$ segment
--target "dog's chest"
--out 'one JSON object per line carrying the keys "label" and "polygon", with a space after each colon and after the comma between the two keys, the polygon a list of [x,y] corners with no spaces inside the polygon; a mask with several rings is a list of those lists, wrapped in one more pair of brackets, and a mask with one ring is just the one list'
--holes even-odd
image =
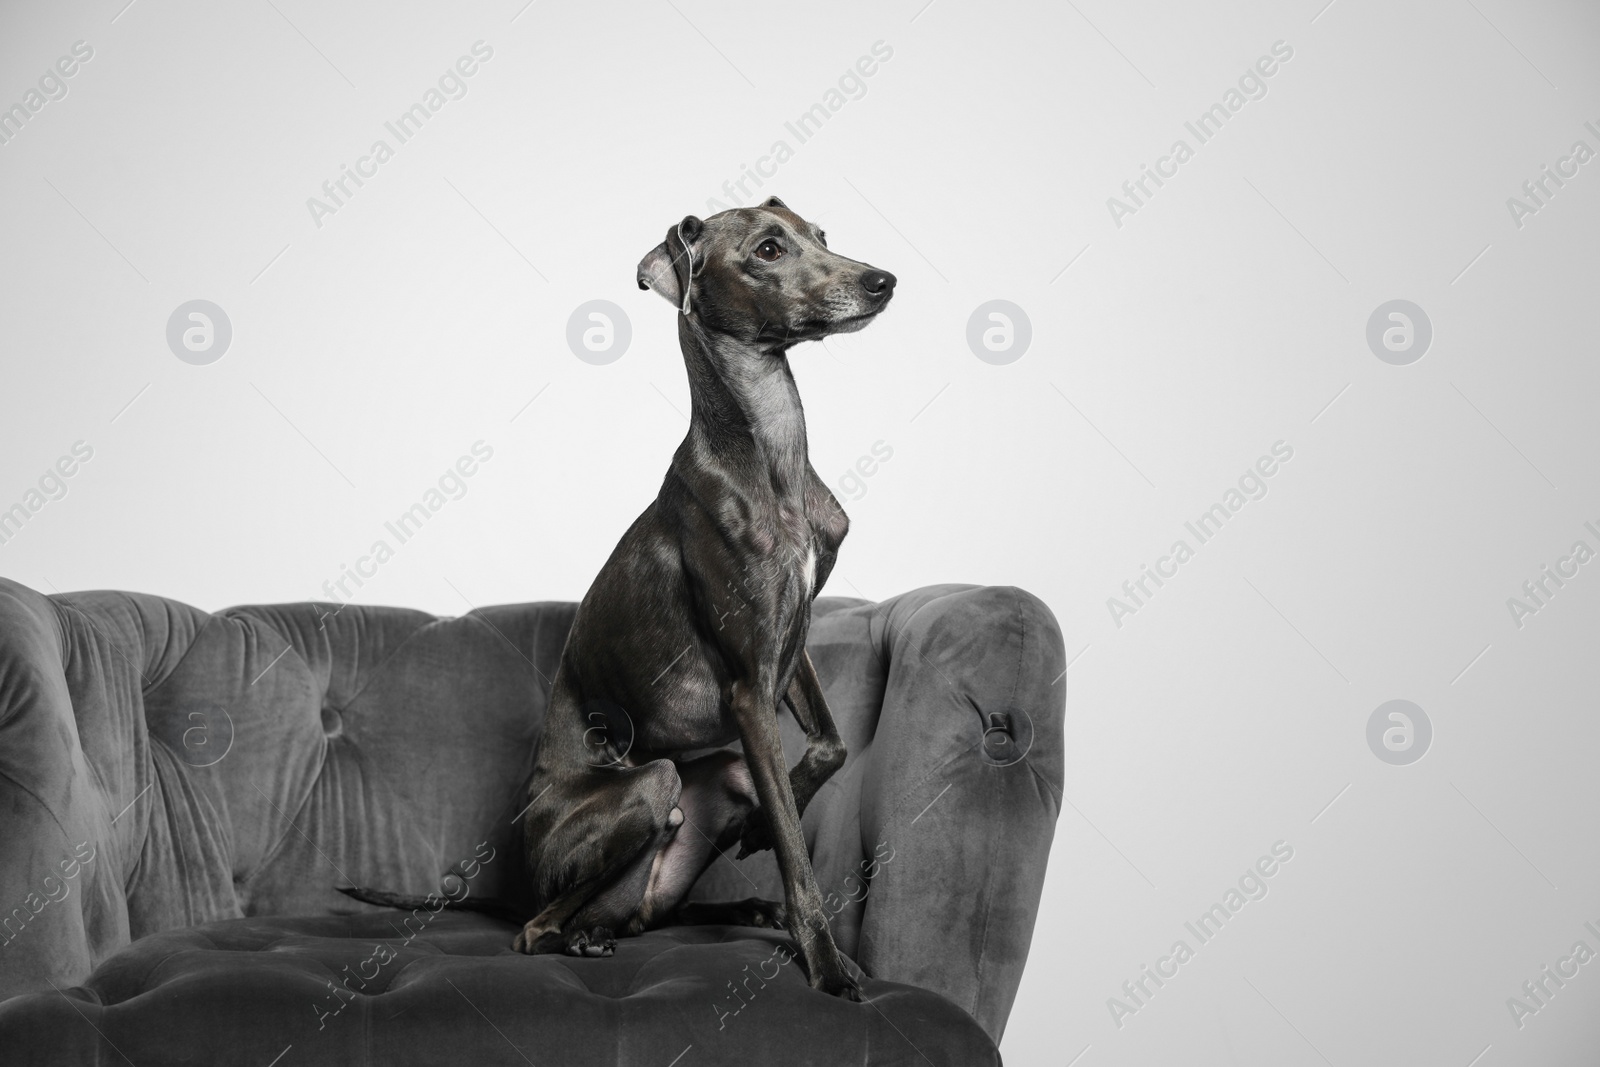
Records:
{"label": "dog's chest", "polygon": [[[756,618],[788,617],[805,610],[816,593],[843,536],[828,523],[818,524],[811,496],[776,494],[765,496],[731,494],[723,502],[715,524],[719,537],[698,543],[707,550],[698,566],[712,588],[736,594],[738,615],[753,610]],[[841,523],[844,516],[835,508]]]}
{"label": "dog's chest", "polygon": [[774,524],[774,569],[800,586],[802,595],[809,596],[815,585],[817,561],[817,547],[813,529],[803,509],[784,505],[778,508],[777,520]]}

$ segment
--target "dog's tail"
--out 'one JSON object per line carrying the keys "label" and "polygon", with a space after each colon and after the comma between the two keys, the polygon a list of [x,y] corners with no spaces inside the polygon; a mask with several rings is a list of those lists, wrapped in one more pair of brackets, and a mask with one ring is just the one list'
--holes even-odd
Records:
{"label": "dog's tail", "polygon": [[454,899],[440,895],[430,896],[403,895],[384,890],[356,886],[348,887],[340,886],[338,891],[353,899],[376,905],[406,910],[438,910],[439,906],[459,911],[475,911],[518,924],[525,922],[525,912],[507,901],[495,898],[477,898],[469,896]]}

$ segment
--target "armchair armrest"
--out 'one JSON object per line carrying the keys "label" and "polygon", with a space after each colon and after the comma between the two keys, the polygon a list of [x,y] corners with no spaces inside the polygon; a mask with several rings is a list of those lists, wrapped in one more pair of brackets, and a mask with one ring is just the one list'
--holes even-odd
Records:
{"label": "armchair armrest", "polygon": [[[49,982],[64,988],[82,982],[98,962],[129,941],[120,857],[111,849],[113,812],[108,811],[106,790],[124,782],[106,783],[86,754],[65,670],[69,660],[112,655],[111,648],[81,620],[64,617],[50,600],[15,583],[0,578],[0,998],[46,989]],[[137,675],[131,665],[126,669],[137,693]]]}
{"label": "armchair armrest", "polygon": [[935,990],[969,1011],[998,1044],[1026,962],[1062,793],[1065,660],[1062,634],[1050,610],[1037,598],[1015,587],[935,586],[878,604],[871,624],[878,644],[889,649],[887,681],[861,796],[861,833],[868,857],[880,841],[893,850],[875,872],[864,907],[857,959],[873,975]]}

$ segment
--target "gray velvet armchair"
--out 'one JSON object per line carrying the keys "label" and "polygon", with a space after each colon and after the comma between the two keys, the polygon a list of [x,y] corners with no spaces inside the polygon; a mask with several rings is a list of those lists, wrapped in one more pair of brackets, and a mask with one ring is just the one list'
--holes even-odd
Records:
{"label": "gray velvet armchair", "polygon": [[[575,604],[543,603],[489,607],[455,619],[396,609],[289,603],[206,612],[156,596],[105,591],[46,596],[0,579],[0,1060],[7,1064],[150,1063],[534,1063],[538,1064],[855,1063],[996,1064],[998,1043],[1025,964],[1061,794],[1065,654],[1057,622],[1039,600],[1015,588],[940,585],[876,603],[830,597],[817,601],[809,647],[851,754],[806,812],[804,829],[839,944],[865,974],[865,1004],[851,1004],[809,990],[780,933],[730,927],[671,928],[623,941],[612,959],[519,956],[508,949],[515,927],[497,918],[443,908],[409,913],[358,904],[335,891],[340,884],[516,902],[524,892],[518,818],[550,682]],[[695,887],[698,899],[782,895],[771,852],[736,863],[720,858]],[[798,759],[804,738],[784,715],[785,747]]]}

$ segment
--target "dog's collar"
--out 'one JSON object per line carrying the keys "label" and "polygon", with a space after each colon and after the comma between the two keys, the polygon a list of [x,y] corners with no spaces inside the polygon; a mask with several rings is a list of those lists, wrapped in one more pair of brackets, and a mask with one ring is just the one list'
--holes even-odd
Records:
{"label": "dog's collar", "polygon": [[686,262],[686,268],[681,311],[684,316],[689,316],[691,312],[691,293],[693,273],[693,266],[692,251],[682,232],[682,223],[680,220],[676,231],[683,249]]}

